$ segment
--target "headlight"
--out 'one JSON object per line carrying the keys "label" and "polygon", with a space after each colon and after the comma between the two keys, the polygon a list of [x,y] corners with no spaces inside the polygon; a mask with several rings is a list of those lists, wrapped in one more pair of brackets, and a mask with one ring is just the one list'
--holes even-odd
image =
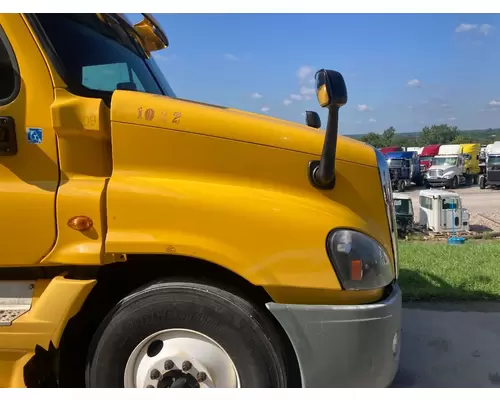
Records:
{"label": "headlight", "polygon": [[328,254],[343,288],[347,290],[367,290],[381,288],[387,286],[394,280],[393,268],[387,254],[382,245],[370,237],[362,233],[353,230],[343,229],[339,229],[331,232],[327,239],[327,248]]}

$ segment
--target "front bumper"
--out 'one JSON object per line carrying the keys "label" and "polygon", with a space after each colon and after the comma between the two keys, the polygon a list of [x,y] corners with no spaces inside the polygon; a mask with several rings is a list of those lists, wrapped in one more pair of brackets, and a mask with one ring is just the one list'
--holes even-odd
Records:
{"label": "front bumper", "polygon": [[266,306],[279,322],[287,334],[296,353],[301,375],[302,387],[386,387],[391,384],[397,371],[399,363],[402,303],[401,292],[397,284],[393,284],[389,297],[377,303],[364,305],[294,305],[267,303]]}
{"label": "front bumper", "polygon": [[428,176],[427,181],[430,186],[451,186],[452,182],[452,178],[441,178],[433,177],[429,177]]}

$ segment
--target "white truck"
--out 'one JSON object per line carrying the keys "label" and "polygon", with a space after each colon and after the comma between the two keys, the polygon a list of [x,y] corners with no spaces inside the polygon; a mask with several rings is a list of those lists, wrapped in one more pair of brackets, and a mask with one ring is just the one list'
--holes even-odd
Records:
{"label": "white truck", "polygon": [[465,158],[461,151],[461,147],[459,144],[441,145],[438,154],[438,155],[434,157],[432,165],[426,173],[425,178],[429,187],[436,187],[457,188],[458,186],[467,182],[467,178],[464,174],[464,170]]}
{"label": "white truck", "polygon": [[413,151],[417,152],[418,155],[420,155],[422,151],[423,147],[408,147],[407,146],[406,151]]}

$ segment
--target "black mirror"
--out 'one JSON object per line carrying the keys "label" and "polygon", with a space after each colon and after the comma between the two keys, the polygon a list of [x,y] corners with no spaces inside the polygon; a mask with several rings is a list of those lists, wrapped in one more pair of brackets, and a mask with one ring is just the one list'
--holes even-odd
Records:
{"label": "black mirror", "polygon": [[321,126],[321,120],[317,112],[311,111],[306,111],[306,115],[305,120],[306,118],[306,124],[310,127],[319,129]]}
{"label": "black mirror", "polygon": [[319,104],[323,107],[328,107],[326,108],[334,107],[339,108],[347,103],[347,91],[343,75],[336,71],[321,69],[316,74],[316,91]]}
{"label": "black mirror", "polygon": [[340,107],[347,103],[347,91],[343,75],[336,71],[321,69],[315,74],[317,99],[321,106],[329,109],[328,117],[321,159],[309,162],[309,178],[312,185],[317,188],[325,190],[332,190],[335,186],[335,161],[338,132],[338,127],[339,111]]}

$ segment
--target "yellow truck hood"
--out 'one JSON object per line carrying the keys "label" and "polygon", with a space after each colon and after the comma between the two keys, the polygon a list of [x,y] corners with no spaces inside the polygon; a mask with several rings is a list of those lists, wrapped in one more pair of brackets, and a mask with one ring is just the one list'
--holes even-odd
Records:
{"label": "yellow truck hood", "polygon": [[[320,130],[296,123],[230,108],[223,107],[181,99],[174,99],[169,97],[129,91],[115,91],[112,99],[111,120],[115,122],[135,124],[227,139],[311,154],[316,158],[321,155],[324,139],[324,130]],[[369,146],[359,141],[340,135],[338,140],[337,159],[354,162],[365,165],[376,166],[376,159],[373,149]]]}

